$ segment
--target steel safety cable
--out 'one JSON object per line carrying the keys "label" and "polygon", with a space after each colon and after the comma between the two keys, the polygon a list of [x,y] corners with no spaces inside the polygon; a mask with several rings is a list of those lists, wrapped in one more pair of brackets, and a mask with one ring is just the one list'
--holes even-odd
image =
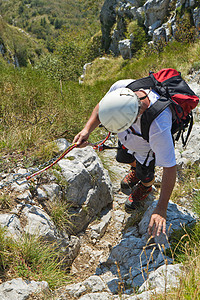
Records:
{"label": "steel safety cable", "polygon": [[[74,143],[67,147],[61,155],[56,157],[45,163],[36,168],[32,169],[32,172],[30,171],[24,174],[14,174],[13,179],[9,181],[1,183],[0,185],[0,189],[9,185],[16,182],[19,185],[25,182],[18,182],[23,179],[27,180],[27,181],[31,179],[36,176],[40,175],[43,172],[54,166],[56,164],[66,155],[72,150],[75,148],[80,146],[79,144],[75,143]],[[105,139],[102,140],[94,144],[89,143],[88,145],[92,146],[94,150],[96,150],[101,151],[105,149],[110,149],[108,148],[103,148],[104,143],[109,139],[111,133],[109,132]]]}

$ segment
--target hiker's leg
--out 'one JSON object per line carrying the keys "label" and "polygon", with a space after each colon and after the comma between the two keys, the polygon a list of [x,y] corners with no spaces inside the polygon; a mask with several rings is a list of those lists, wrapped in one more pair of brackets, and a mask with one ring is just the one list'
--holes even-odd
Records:
{"label": "hiker's leg", "polygon": [[126,208],[130,209],[128,208],[134,209],[143,201],[144,201],[152,190],[152,185],[154,182],[154,180],[155,160],[154,159],[150,162],[149,166],[145,166],[141,164],[137,161],[136,164],[136,175],[137,177],[140,181],[137,185],[136,187],[129,196],[125,204]]}
{"label": "hiker's leg", "polygon": [[126,148],[123,147],[120,142],[118,144],[119,148],[117,152],[116,159],[118,162],[123,163],[129,164],[131,167],[129,173],[122,179],[121,184],[121,188],[124,189],[129,189],[139,182],[139,180],[136,175],[136,161],[134,155],[128,153]]}
{"label": "hiker's leg", "polygon": [[152,186],[153,182],[154,184],[155,178],[154,174],[155,172],[155,159],[152,159],[149,164],[150,165],[146,166],[142,164],[137,161],[136,164],[136,175],[140,180],[143,185],[147,187]]}

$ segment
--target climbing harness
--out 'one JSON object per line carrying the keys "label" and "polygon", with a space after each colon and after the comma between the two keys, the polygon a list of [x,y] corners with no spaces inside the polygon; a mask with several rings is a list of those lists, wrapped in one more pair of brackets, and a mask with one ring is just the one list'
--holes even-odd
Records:
{"label": "climbing harness", "polygon": [[[12,179],[11,180],[0,183],[0,189],[10,185],[10,184],[17,183],[18,185],[22,185],[23,184],[27,181],[49,169],[59,162],[62,159],[73,149],[79,146],[77,143],[72,143],[69,147],[68,146],[62,154],[53,158],[47,162],[43,164],[42,164],[36,168],[30,168],[30,171],[26,173],[22,174],[14,174]],[[91,143],[88,144],[93,147],[94,150],[102,151],[106,149],[117,149],[117,147],[108,146],[104,144],[110,137],[111,133],[109,132],[105,139],[93,144]]]}
{"label": "climbing harness", "polygon": [[97,143],[93,144],[90,145],[92,145],[94,150],[97,150],[102,151],[102,148],[104,144],[109,138],[111,134],[111,132],[109,132],[105,139],[104,139]]}

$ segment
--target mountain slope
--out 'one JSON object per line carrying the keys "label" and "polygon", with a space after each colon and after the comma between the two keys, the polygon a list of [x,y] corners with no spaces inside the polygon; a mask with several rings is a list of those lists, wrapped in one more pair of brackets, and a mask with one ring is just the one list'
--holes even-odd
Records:
{"label": "mountain slope", "polygon": [[1,14],[8,23],[12,25],[17,26],[24,29],[32,34],[36,37],[46,40],[47,38],[56,37],[59,30],[63,26],[67,27],[68,32],[78,32],[89,31],[92,36],[95,33],[99,27],[99,10],[104,1],[100,0],[97,1],[89,0],[84,1],[80,0],[70,0],[66,1],[62,0],[23,0],[19,1],[15,0],[8,0],[0,3]]}
{"label": "mountain slope", "polygon": [[7,62],[12,63],[17,66],[27,66],[28,63],[34,64],[41,54],[45,52],[45,49],[43,45],[31,37],[31,36],[21,29],[8,24],[4,21],[2,17],[0,17],[0,51],[3,57]]}

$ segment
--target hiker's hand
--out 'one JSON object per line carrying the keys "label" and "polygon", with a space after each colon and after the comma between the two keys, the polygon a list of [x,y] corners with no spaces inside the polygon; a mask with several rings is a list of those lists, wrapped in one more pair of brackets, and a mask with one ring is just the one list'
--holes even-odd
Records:
{"label": "hiker's hand", "polygon": [[163,210],[156,208],[153,213],[151,217],[150,222],[148,228],[148,233],[154,237],[157,235],[158,237],[162,231],[165,235],[166,233],[166,210]]}
{"label": "hiker's hand", "polygon": [[88,141],[87,141],[89,137],[89,134],[87,130],[85,129],[82,130],[82,131],[77,134],[74,138],[73,143],[77,143],[81,148],[86,146],[88,145]]}

